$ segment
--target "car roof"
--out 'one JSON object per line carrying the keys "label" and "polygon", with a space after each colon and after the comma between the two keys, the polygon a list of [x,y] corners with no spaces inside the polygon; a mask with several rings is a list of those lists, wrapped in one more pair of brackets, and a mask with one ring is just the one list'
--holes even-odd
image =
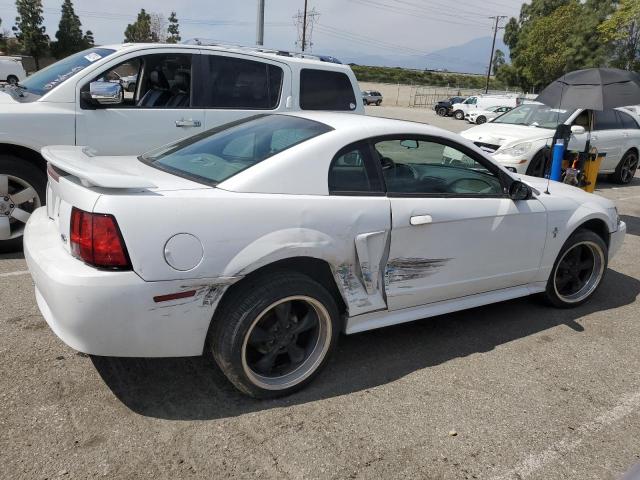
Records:
{"label": "car roof", "polygon": [[178,44],[160,43],[124,43],[118,44],[105,45],[98,47],[112,49],[119,51],[164,48],[173,48],[189,50],[207,50],[212,51],[237,53],[271,60],[275,60],[288,63],[309,64],[323,67],[327,69],[342,69],[351,70],[348,65],[320,59],[323,58],[334,58],[329,56],[324,56],[295,52],[287,52],[261,48],[263,47],[247,47],[239,45],[208,45],[188,44],[182,43]]}

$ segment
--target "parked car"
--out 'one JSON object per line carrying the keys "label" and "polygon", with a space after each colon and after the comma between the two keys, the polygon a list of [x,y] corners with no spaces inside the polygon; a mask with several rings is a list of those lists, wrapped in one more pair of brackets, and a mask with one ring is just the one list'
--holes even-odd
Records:
{"label": "parked car", "polygon": [[383,97],[381,93],[377,91],[370,90],[362,91],[362,96],[364,105],[374,104],[378,106],[382,103]]}
{"label": "parked car", "polygon": [[465,119],[470,123],[474,123],[479,125],[491,120],[513,109],[512,107],[500,106],[493,106],[487,108],[484,110],[475,110],[465,115]]}
{"label": "parked car", "polygon": [[354,333],[537,293],[558,307],[574,307],[588,300],[599,287],[609,260],[622,244],[626,229],[611,201],[555,181],[547,191],[546,180],[512,174],[468,141],[455,134],[420,123],[336,113],[267,114],[240,120],[135,157],[95,157],[90,149],[72,146],[46,147],[42,153],[49,163],[48,206],[37,209],[28,221],[24,239],[25,257],[34,281],[39,309],[54,332],[73,349],[96,355],[146,357],[205,355],[213,357],[229,380],[244,393],[262,398],[287,394],[307,384],[325,364],[341,332]]}
{"label": "parked car", "polygon": [[10,84],[15,84],[24,80],[27,76],[23,66],[21,57],[5,56],[0,56],[0,80]]}
{"label": "parked car", "polygon": [[454,96],[446,100],[438,101],[434,107],[434,109],[439,116],[448,116],[452,114],[452,105],[454,104],[463,102],[467,98],[465,97]]}
{"label": "parked car", "polygon": [[508,106],[513,108],[522,103],[522,98],[517,95],[484,95],[470,96],[462,102],[453,104],[451,108],[452,109],[454,118],[458,120],[464,120],[466,114],[478,110],[483,110],[488,107],[496,105],[503,106]]}
{"label": "parked car", "polygon": [[[70,56],[32,75],[17,86],[0,89],[0,212],[9,212],[8,216],[0,218],[0,241],[11,239],[10,246],[18,242],[30,213],[45,203],[46,163],[39,152],[47,144],[72,144],[89,146],[99,155],[137,155],[154,146],[195,134],[231,121],[266,112],[306,110],[332,110],[363,114],[358,84],[349,66],[321,60],[310,55],[252,48],[200,45],[126,44],[92,48]],[[133,93],[124,94],[122,78],[132,74],[136,71],[135,82],[140,83]]]}
{"label": "parked car", "polygon": [[[558,124],[562,123],[577,127],[568,146],[570,150],[584,151],[588,134],[584,130],[589,127],[589,110],[568,110],[554,109],[535,101],[519,106],[488,123],[468,129],[461,134],[492,155],[496,161],[521,173],[542,177],[544,173],[546,149],[551,146],[551,141]],[[594,130],[591,135],[591,145],[606,155],[601,164],[600,172],[610,174],[613,181],[623,184],[629,183],[635,174],[638,166],[638,153],[640,149],[640,129],[637,117],[630,112],[622,109],[595,111]]]}

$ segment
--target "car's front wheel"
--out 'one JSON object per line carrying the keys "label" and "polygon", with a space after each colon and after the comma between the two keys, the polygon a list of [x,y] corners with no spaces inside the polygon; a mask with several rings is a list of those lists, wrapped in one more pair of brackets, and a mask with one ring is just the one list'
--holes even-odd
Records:
{"label": "car's front wheel", "polygon": [[454,112],[454,118],[458,120],[463,120],[465,116],[464,112],[462,110],[458,110]]}
{"label": "car's front wheel", "polygon": [[9,75],[7,78],[7,83],[13,85],[17,84],[19,81],[18,77],[14,75]]}
{"label": "car's front wheel", "polygon": [[438,107],[436,111],[437,115],[440,116],[444,117],[447,116],[448,111],[446,107]]}
{"label": "car's front wheel", "polygon": [[592,231],[584,229],[579,229],[565,242],[555,262],[546,288],[545,297],[553,305],[560,308],[570,308],[580,305],[588,300],[595,292],[601,283],[607,268],[608,254],[607,245],[599,235]]}
{"label": "car's front wheel", "polygon": [[375,104],[377,105],[375,106],[380,106],[382,102],[382,100],[377,100]]}
{"label": "car's front wheel", "polygon": [[529,164],[526,171],[526,175],[538,177],[543,177],[545,172],[545,151],[540,151],[533,157]]}
{"label": "car's front wheel", "polygon": [[612,180],[617,183],[622,184],[629,184],[634,177],[638,167],[638,155],[635,151],[631,150],[625,154],[616,168],[615,172],[612,175]]}
{"label": "car's front wheel", "polygon": [[478,116],[476,120],[476,124],[478,124],[478,125],[486,123],[486,117],[482,116]]}
{"label": "car's front wheel", "polygon": [[307,276],[295,272],[283,271],[262,276],[238,287],[224,298],[213,321],[208,344],[216,362],[227,377],[240,391],[257,398],[271,398],[289,394],[301,388],[312,380],[326,363],[337,341],[340,329],[340,318],[334,298],[323,286]]}
{"label": "car's front wheel", "polygon": [[369,104],[367,100],[365,99],[363,99],[363,104],[366,106]]}

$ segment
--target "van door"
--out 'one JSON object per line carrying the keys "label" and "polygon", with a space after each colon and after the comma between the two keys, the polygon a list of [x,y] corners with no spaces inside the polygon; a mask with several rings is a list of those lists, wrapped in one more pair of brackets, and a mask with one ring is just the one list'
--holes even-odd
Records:
{"label": "van door", "polygon": [[205,128],[208,129],[249,116],[287,110],[287,100],[291,94],[291,71],[287,64],[247,55],[241,56],[218,52],[201,50],[199,73],[195,86],[195,101],[197,106],[203,108]]}
{"label": "van door", "polygon": [[[184,53],[185,49],[174,49],[160,50],[154,49],[152,53],[143,54],[137,52],[109,65],[98,76],[83,79],[78,89],[76,128],[76,145],[89,145],[101,155],[138,155],[148,150],[203,131],[204,127],[204,110],[193,105],[192,91],[194,66],[197,62],[198,53]],[[120,83],[125,90],[123,103],[115,106],[95,107],[85,104],[81,97],[82,92],[89,90],[89,85],[92,81]]]}

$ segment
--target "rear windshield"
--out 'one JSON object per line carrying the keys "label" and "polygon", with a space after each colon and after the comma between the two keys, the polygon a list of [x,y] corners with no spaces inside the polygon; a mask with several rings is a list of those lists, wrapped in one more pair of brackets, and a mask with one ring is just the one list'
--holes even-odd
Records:
{"label": "rear windshield", "polygon": [[220,127],[149,152],[140,157],[142,161],[160,169],[210,185],[215,185],[256,164],[287,149],[333,129],[324,124],[304,118],[282,115],[259,115],[224,125]]}
{"label": "rear windshield", "polygon": [[113,49],[101,48],[92,48],[67,57],[35,73],[20,83],[29,93],[37,95],[44,95],[69,78],[93,63],[115,52]]}

